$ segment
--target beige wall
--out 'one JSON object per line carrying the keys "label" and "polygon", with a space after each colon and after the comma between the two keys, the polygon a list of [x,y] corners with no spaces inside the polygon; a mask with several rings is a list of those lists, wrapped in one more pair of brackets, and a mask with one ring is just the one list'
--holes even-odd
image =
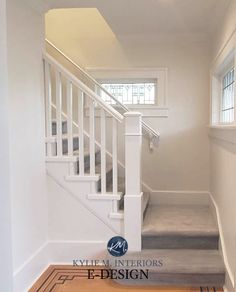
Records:
{"label": "beige wall", "polygon": [[[125,56],[125,61],[120,56],[120,52],[116,49],[112,50],[111,46],[103,47],[96,59],[92,59],[84,65],[91,68],[95,67],[98,69],[103,67],[107,68],[128,67],[134,68],[145,67],[168,67],[168,94],[169,118],[164,118],[156,117],[144,118],[154,129],[160,131],[161,135],[161,139],[160,146],[152,152],[149,151],[147,140],[144,144],[143,159],[143,180],[147,183],[149,187],[155,191],[209,191],[209,149],[207,133],[208,116],[209,66],[209,45],[205,40],[181,37],[177,40],[169,39],[148,39],[143,36],[138,37],[132,36],[119,38]],[[53,43],[57,43],[57,39],[52,36],[48,36]],[[80,58],[80,50],[78,49],[76,59]],[[58,48],[63,51],[63,43],[59,42],[62,46]],[[73,52],[73,56],[69,55],[73,60],[75,56]],[[111,57],[106,59],[107,54]],[[123,154],[121,150],[121,158]]]}
{"label": "beige wall", "polygon": [[151,153],[148,150],[148,144],[144,143],[145,150],[143,153],[143,174],[145,182],[154,190],[189,191],[203,191],[208,190],[209,176],[209,157],[208,142],[206,128],[208,117],[208,102],[207,98],[208,86],[208,46],[205,42],[193,43],[187,41],[161,44],[155,43],[153,44],[142,42],[142,47],[137,49],[133,48],[130,57],[133,61],[134,66],[163,66],[168,68],[168,94],[169,118],[147,118],[146,120],[154,129],[159,130],[161,135],[160,146]]}
{"label": "beige wall", "polygon": [[[236,132],[235,128],[231,130],[217,129],[211,129],[210,133],[215,137],[210,139],[211,179],[211,185],[210,189],[219,213],[219,218],[222,235],[222,247],[225,253],[225,260],[228,271],[232,281],[235,281],[236,267],[236,208],[236,196],[236,146],[235,142]],[[236,34],[235,35],[236,23],[236,1],[232,1],[222,23],[219,23],[219,28],[214,39],[212,51],[212,67],[213,67],[227,56],[228,52],[235,46]],[[228,276],[227,279],[227,288],[229,292],[236,291],[236,288],[232,288]]]}

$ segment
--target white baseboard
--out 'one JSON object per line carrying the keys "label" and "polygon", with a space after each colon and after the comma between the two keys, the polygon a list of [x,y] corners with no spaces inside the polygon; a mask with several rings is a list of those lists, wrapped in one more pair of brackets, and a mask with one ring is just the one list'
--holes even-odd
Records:
{"label": "white baseboard", "polygon": [[227,269],[226,267],[226,278],[224,288],[223,286],[224,292],[235,292],[236,290],[234,288]]}
{"label": "white baseboard", "polygon": [[106,248],[107,242],[103,241],[49,241],[50,259],[50,263],[55,264],[72,264],[73,260],[80,259],[103,259],[106,255]]}
{"label": "white baseboard", "polygon": [[49,257],[48,242],[45,242],[39,249],[34,252],[24,264],[15,271],[13,275],[14,279],[14,292],[27,292],[30,287],[32,286],[35,281],[42,273],[48,266],[49,262]]}
{"label": "white baseboard", "polygon": [[233,285],[228,272],[227,267],[226,269],[226,277],[225,284],[223,288],[224,292],[234,292],[236,291]]}
{"label": "white baseboard", "polygon": [[[34,253],[30,257],[23,265],[14,272],[14,292],[26,292],[49,265],[50,264],[72,264],[73,260],[96,259],[104,259],[106,256],[106,241],[55,241],[51,240],[46,242]],[[189,192],[185,191],[152,191],[150,204],[194,204],[207,205],[209,204],[214,206],[220,232],[222,251],[227,272],[226,279],[226,287],[225,291],[232,292],[234,291],[234,278],[233,273],[229,266],[225,248],[225,245],[222,231],[222,227],[218,207],[212,195],[207,192],[197,192],[193,191]]]}
{"label": "white baseboard", "polygon": [[226,270],[226,284],[224,288],[224,291],[232,292],[236,291],[234,289],[235,285],[234,280],[234,274],[229,265],[228,258],[226,251],[225,240],[224,241],[223,230],[219,209],[217,204],[212,194],[210,192],[210,203],[215,213],[217,222],[218,224],[220,236],[220,245],[222,252],[224,260],[224,262]]}
{"label": "white baseboard", "polygon": [[208,191],[181,191],[183,190],[174,191],[164,190],[166,191],[160,190],[152,190],[150,194],[150,199],[149,203],[153,205],[201,205],[205,206],[209,205],[210,197],[210,195]]}
{"label": "white baseboard", "polygon": [[52,264],[73,264],[73,260],[81,260],[100,259],[104,259],[106,255],[106,241],[48,241],[43,244],[36,252],[32,254],[28,260],[19,268],[14,272],[14,292],[27,292],[29,289],[45,270]]}

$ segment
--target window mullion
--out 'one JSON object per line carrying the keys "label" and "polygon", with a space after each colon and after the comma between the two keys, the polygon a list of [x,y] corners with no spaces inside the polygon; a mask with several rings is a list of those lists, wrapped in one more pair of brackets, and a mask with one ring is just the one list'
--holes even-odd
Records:
{"label": "window mullion", "polygon": [[221,84],[222,84],[221,102],[220,121],[223,123],[231,123],[235,120],[234,115],[235,117],[235,112],[234,108],[235,102],[235,92],[234,85],[235,87],[234,72],[234,68],[232,68],[223,76]]}

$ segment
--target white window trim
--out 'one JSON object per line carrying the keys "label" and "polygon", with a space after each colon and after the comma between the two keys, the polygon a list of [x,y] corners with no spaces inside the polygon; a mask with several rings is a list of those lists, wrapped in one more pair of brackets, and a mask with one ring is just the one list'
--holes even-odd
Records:
{"label": "white window trim", "polygon": [[[223,53],[220,57],[215,63],[211,71],[211,103],[210,110],[211,108],[210,121],[210,128],[216,129],[220,129],[225,130],[230,128],[234,129],[236,125],[236,109],[234,112],[234,121],[230,123],[221,123],[221,111],[222,89],[222,78],[229,69],[233,67],[236,68],[236,54],[235,45],[228,50],[228,51]],[[236,106],[236,91],[235,89],[234,103]]]}
{"label": "white window trim", "polygon": [[150,68],[101,68],[87,67],[86,69],[95,79],[100,80],[104,80],[125,79],[143,79],[148,78],[153,79],[157,79],[158,85],[156,100],[156,104],[152,105],[144,105],[140,104],[136,105],[127,105],[130,109],[134,110],[138,110],[146,117],[168,117],[169,109],[168,110],[167,95],[168,69],[166,67]]}

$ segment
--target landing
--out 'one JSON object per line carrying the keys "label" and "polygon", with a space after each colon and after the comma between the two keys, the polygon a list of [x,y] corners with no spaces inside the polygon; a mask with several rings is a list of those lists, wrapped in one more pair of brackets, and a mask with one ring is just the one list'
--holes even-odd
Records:
{"label": "landing", "polygon": [[159,206],[149,206],[147,212],[144,222],[142,233],[143,235],[168,234],[180,234],[178,233],[189,235],[218,235],[218,230],[217,225],[209,207],[201,206],[189,206],[184,205],[166,206],[165,205]]}

